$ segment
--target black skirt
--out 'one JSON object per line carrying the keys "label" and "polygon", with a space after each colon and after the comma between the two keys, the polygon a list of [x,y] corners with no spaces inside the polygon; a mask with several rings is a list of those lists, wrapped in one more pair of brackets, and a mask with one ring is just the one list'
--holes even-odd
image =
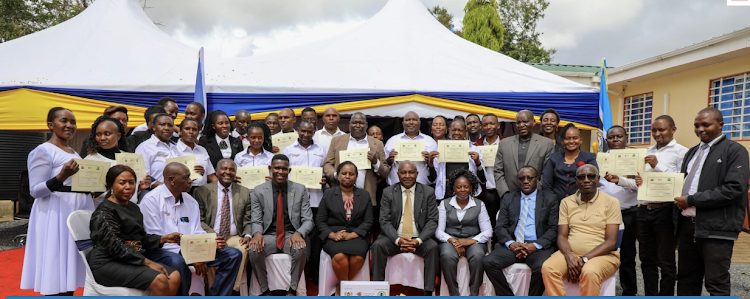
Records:
{"label": "black skirt", "polygon": [[323,245],[323,249],[333,258],[336,254],[341,253],[349,255],[354,255],[358,256],[365,257],[369,249],[369,242],[361,237],[353,239],[344,241],[335,241],[330,239],[326,239]]}
{"label": "black skirt", "polygon": [[[142,290],[147,290],[156,277],[161,273],[146,266],[142,265],[138,266],[131,264],[122,263],[115,261],[111,261],[103,264],[95,270],[92,269],[93,276],[98,284],[108,287],[124,287]],[[170,274],[176,270],[162,263],[158,263],[166,269],[167,273]]]}

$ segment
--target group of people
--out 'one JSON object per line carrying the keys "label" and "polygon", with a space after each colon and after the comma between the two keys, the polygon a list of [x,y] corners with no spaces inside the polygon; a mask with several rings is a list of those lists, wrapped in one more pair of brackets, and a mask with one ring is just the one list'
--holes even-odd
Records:
{"label": "group of people", "polygon": [[[515,295],[502,269],[521,262],[532,268],[528,295],[565,295],[564,280],[580,284],[582,295],[599,295],[602,283],[619,271],[624,296],[637,294],[635,262],[637,238],[646,295],[673,295],[676,282],[678,295],[700,295],[703,282],[711,295],[729,295],[731,254],[744,218],[750,174],[747,149],[722,135],[723,118],[719,109],[705,108],[696,115],[694,127],[701,144],[688,150],[673,138],[677,126],[669,115],[658,116],[650,128],[656,144],[648,148],[646,171],[686,173],[683,195],[667,203],[639,201],[636,193],[643,180],[641,175],[625,177],[599,172],[595,153],[581,150],[582,132],[570,123],[557,134],[561,116],[551,108],[539,115],[540,133],[534,133],[538,118],[530,110],[519,111],[515,123],[515,135],[502,138],[498,117],[492,114],[432,118],[430,135],[422,133],[420,115],[412,111],[403,115],[403,131],[383,142],[383,131],[370,125],[364,113],[352,113],[347,134],[339,128],[340,114],[332,106],[322,113],[323,128],[318,130],[319,114],[312,108],[303,109],[299,123],[293,109],[286,108],[253,123],[249,111],[239,110],[233,120],[222,110],[207,112],[199,102],[190,103],[185,109],[186,118],[175,126],[178,106],[172,98],[164,98],[144,112],[145,123],[126,133],[128,114],[124,106],[109,107],[95,122],[79,154],[68,145],[77,128],[73,111],[58,107],[49,110],[47,119],[52,138],[29,153],[28,164],[31,195],[36,198],[31,214],[21,286],[48,295],[70,293],[85,283],[85,268],[66,226],[67,215],[77,210],[94,210],[90,226],[93,248],[86,257],[96,282],[105,286],[121,286],[150,291],[152,295],[189,295],[208,289],[207,295],[238,295],[243,273],[256,275],[262,295],[271,295],[265,260],[271,254],[288,254],[292,260],[287,294],[295,296],[306,265],[316,281],[321,250],[330,256],[338,280],[353,280],[371,254],[373,280],[384,281],[388,257],[407,252],[424,258],[424,294],[431,295],[441,271],[450,295],[459,295],[457,263],[464,256],[470,268],[469,293],[478,296],[485,272],[498,295]],[[73,192],[70,187],[80,157],[113,163],[106,176],[107,192],[100,194]],[[216,233],[216,260],[187,264],[180,254],[181,235]],[[466,162],[440,162],[438,140],[470,140]],[[294,166],[322,167],[321,188],[309,188],[288,178]],[[268,166],[267,181],[250,190],[241,184],[238,167]],[[400,140],[425,141],[420,161],[397,161],[396,143]],[[137,178],[135,170],[115,162],[116,153],[136,152],[144,156],[147,176]],[[610,150],[627,147],[627,129],[616,125],[608,130],[606,140]],[[367,149],[368,167],[341,160],[340,150]],[[281,150],[272,143],[271,134],[298,133],[298,140]],[[486,165],[478,146],[498,146],[494,164]],[[166,159],[187,155],[196,156],[194,170]],[[679,247],[679,265],[675,260],[675,249]],[[200,179],[191,179],[192,172],[200,174]]]}

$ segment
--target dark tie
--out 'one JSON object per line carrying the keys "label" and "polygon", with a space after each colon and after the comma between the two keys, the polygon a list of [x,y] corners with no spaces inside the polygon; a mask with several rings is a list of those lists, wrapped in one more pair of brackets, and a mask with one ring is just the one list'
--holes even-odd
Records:
{"label": "dark tie", "polygon": [[228,239],[230,232],[230,211],[229,194],[228,196],[229,189],[224,187],[224,195],[222,204],[221,217],[220,228],[219,235],[223,237],[226,241]]}
{"label": "dark tie", "polygon": [[688,173],[685,181],[683,185],[682,194],[684,196],[688,195],[690,188],[692,185],[695,178],[695,175],[699,167],[701,161],[703,157],[705,148],[709,145],[707,144],[702,144],[698,151],[699,152],[697,157],[694,161],[692,166]]}
{"label": "dark tie", "polygon": [[276,245],[279,250],[283,250],[285,238],[284,223],[284,213],[283,191],[282,189],[279,189],[279,194],[277,202],[276,219]]}
{"label": "dark tie", "polygon": [[226,142],[227,141],[222,140],[219,144],[221,150],[224,150],[228,148],[228,146]]}

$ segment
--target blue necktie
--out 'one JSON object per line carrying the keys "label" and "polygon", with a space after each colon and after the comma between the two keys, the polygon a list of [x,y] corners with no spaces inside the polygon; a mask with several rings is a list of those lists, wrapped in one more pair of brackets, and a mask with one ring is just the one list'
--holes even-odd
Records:
{"label": "blue necktie", "polygon": [[524,243],[526,224],[527,220],[529,211],[529,205],[530,197],[524,196],[521,203],[521,212],[515,233],[516,242]]}

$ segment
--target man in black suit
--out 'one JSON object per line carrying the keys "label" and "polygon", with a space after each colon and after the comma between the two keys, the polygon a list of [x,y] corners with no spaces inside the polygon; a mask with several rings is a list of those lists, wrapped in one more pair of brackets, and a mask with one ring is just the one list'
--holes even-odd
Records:
{"label": "man in black suit", "polygon": [[724,124],[722,112],[711,106],[700,111],[694,121],[694,131],[702,142],[688,151],[683,161],[681,170],[686,176],[681,196],[676,198],[673,219],[678,239],[678,252],[677,295],[700,296],[704,279],[706,290],[713,296],[729,296],[731,287],[729,271],[734,242],[741,230],[748,201],[748,182],[750,175],[748,152],[745,147],[727,138],[721,131]]}
{"label": "man in black suit", "polygon": [[[539,179],[538,171],[533,166],[525,166],[520,169],[517,176],[521,191],[506,194],[501,203],[495,231],[498,241],[493,248],[494,250],[482,260],[483,268],[499,296],[514,296],[504,274],[503,269],[515,263],[525,263],[531,268],[532,272],[528,296],[541,296],[545,289],[542,278],[541,269],[544,262],[555,252],[555,248],[558,229],[559,204],[554,194],[548,191],[537,190]],[[527,209],[525,215],[520,214]],[[525,225],[519,226],[522,221]]]}
{"label": "man in black suit", "polygon": [[438,243],[433,239],[438,223],[438,212],[434,189],[430,187],[416,182],[418,171],[413,163],[407,161],[399,164],[398,172],[399,182],[386,188],[383,192],[381,203],[380,218],[381,234],[372,245],[373,267],[373,276],[375,281],[385,281],[385,270],[388,257],[404,252],[410,252],[424,258],[424,295],[429,296],[434,291],[436,272],[439,267],[439,260]]}

